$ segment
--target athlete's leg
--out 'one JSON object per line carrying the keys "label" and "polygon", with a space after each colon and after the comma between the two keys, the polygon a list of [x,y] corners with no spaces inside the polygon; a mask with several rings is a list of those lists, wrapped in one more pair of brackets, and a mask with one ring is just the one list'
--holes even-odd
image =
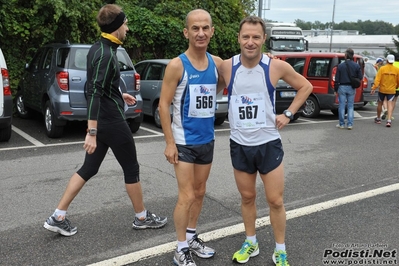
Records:
{"label": "athlete's leg", "polygon": [[180,161],[174,165],[178,187],[178,199],[175,207],[174,214],[174,220],[177,237],[178,241],[182,242],[186,240],[186,230],[188,226],[190,217],[190,210],[195,201],[195,190],[194,192],[195,184],[194,163],[190,163],[182,161]]}
{"label": "athlete's leg", "polygon": [[251,174],[241,171],[234,169],[234,174],[236,183],[238,190],[241,195],[241,211],[244,224],[245,230],[247,236],[254,236],[256,233],[255,227],[255,223],[257,215],[256,204],[256,182],[257,172]]}
{"label": "athlete's leg", "polygon": [[204,196],[206,191],[206,183],[208,179],[211,167],[211,164],[204,164],[206,165],[198,164],[194,164],[194,182],[193,186],[195,199],[190,209],[190,213],[188,225],[189,228],[196,228],[198,220],[200,214],[202,209]]}
{"label": "athlete's leg", "polygon": [[284,173],[283,162],[277,168],[266,174],[260,174],[263,182],[267,200],[270,210],[270,219],[274,234],[276,243],[285,243],[286,216],[285,209],[283,202],[284,184]]}

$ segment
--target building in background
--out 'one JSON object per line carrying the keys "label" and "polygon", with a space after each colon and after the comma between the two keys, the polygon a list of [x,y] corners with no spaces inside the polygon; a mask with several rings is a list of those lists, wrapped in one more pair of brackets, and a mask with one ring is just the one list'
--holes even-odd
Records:
{"label": "building in background", "polygon": [[393,42],[393,38],[398,39],[398,36],[394,35],[359,35],[359,31],[353,30],[346,31],[340,30],[333,30],[332,43],[331,40],[331,31],[327,30],[303,30],[304,35],[309,44],[309,51],[314,52],[330,52],[330,43],[331,41],[331,52],[343,52],[348,48],[352,48],[356,54],[360,54],[369,57],[372,63],[377,57],[384,57],[385,49],[387,47],[394,50],[397,49]]}

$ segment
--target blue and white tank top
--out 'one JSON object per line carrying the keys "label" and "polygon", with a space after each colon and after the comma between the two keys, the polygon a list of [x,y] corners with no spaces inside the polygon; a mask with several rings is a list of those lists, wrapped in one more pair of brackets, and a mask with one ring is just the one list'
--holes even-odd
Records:
{"label": "blue and white tank top", "polygon": [[269,76],[269,68],[271,61],[268,56],[263,55],[258,65],[253,68],[249,69],[242,65],[240,59],[240,55],[237,55],[232,58],[232,73],[230,81],[228,85],[229,109],[228,115],[231,131],[230,138],[241,145],[252,146],[260,145],[281,137],[276,127],[275,118],[276,120],[275,103],[275,87],[271,84]]}
{"label": "blue and white tank top", "polygon": [[178,55],[183,64],[183,76],[177,87],[173,102],[173,112],[172,129],[176,144],[187,145],[195,145],[206,144],[214,140],[214,121],[216,101],[216,95],[218,75],[216,66],[211,55],[207,52],[208,64],[208,68],[202,71],[195,69],[185,54]]}

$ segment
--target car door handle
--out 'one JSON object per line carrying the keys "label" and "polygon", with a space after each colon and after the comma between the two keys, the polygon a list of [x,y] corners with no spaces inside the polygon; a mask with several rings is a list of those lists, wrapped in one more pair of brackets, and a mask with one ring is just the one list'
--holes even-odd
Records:
{"label": "car door handle", "polygon": [[80,81],[81,81],[81,77],[72,77],[71,80],[75,82]]}

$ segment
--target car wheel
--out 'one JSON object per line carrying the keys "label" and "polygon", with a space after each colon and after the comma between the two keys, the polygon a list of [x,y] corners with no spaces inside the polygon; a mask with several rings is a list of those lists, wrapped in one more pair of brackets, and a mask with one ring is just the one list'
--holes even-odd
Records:
{"label": "car wheel", "polygon": [[23,96],[21,91],[18,91],[16,95],[14,100],[15,104],[16,111],[19,117],[26,119],[31,117],[31,112],[32,111],[25,107],[25,105],[23,101]]}
{"label": "car wheel", "polygon": [[160,119],[159,108],[157,104],[156,107],[154,109],[153,114],[154,122],[156,126],[156,127],[160,128],[162,127],[161,125],[161,121]]}
{"label": "car wheel", "polygon": [[129,127],[131,132],[134,133],[135,133],[139,130],[141,123],[142,122],[138,122],[134,120],[136,119],[129,119],[128,122]]}
{"label": "car wheel", "polygon": [[225,119],[225,117],[219,117],[215,119],[214,124],[217,125],[222,125],[224,123]]}
{"label": "car wheel", "polygon": [[318,103],[315,97],[314,96],[310,96],[305,102],[304,108],[302,112],[302,116],[309,118],[312,118],[317,117],[320,113],[320,108]]}
{"label": "car wheel", "polygon": [[51,107],[50,101],[47,101],[45,105],[44,116],[44,120],[46,132],[46,135],[51,138],[58,138],[62,136],[64,128],[64,126],[57,126],[58,119],[56,117]]}
{"label": "car wheel", "polygon": [[12,130],[11,125],[5,128],[1,129],[0,130],[0,142],[9,141],[10,137],[11,139],[11,134]]}

